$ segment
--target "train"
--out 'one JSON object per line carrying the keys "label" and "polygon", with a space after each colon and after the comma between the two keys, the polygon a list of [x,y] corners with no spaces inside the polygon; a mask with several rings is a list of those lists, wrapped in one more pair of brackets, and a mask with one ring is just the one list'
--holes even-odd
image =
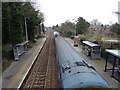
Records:
{"label": "train", "polygon": [[110,86],[104,78],[97,72],[95,68],[84,59],[74,48],[70,45],[69,44],[67,41],[58,34],[55,36],[56,52],[56,58],[58,62],[59,77],[60,81],[60,88],[64,88],[62,89],[69,88],[75,89],[88,88],[100,88],[100,90],[107,90],[105,89],[109,90],[111,88]]}
{"label": "train", "polygon": [[60,34],[59,33],[55,31],[54,33],[53,33],[55,37],[60,36]]}

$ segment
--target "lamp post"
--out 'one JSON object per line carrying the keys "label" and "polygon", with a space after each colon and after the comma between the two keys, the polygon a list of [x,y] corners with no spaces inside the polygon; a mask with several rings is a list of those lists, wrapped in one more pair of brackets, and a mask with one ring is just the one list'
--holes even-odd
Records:
{"label": "lamp post", "polygon": [[40,25],[40,34],[42,34],[42,23],[38,24]]}
{"label": "lamp post", "polygon": [[42,31],[42,22],[41,24],[41,33]]}
{"label": "lamp post", "polygon": [[76,25],[77,21],[74,19],[72,19],[73,22],[75,26],[75,36],[77,36]]}
{"label": "lamp post", "polygon": [[28,36],[27,27],[26,18],[27,18],[29,17],[25,17],[25,24],[26,36],[26,41],[28,41]]}
{"label": "lamp post", "polygon": [[119,11],[118,18],[118,24],[120,24],[120,0],[118,3],[118,13]]}
{"label": "lamp post", "polygon": [[77,36],[76,25],[75,23],[75,36]]}

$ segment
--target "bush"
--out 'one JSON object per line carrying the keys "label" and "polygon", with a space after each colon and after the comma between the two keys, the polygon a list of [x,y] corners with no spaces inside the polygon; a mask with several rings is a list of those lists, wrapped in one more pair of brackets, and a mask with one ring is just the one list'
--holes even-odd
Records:
{"label": "bush", "polygon": [[40,38],[45,38],[45,36],[46,35],[42,34],[41,33]]}
{"label": "bush", "polygon": [[86,38],[80,38],[80,42],[84,41],[88,41],[87,40]]}
{"label": "bush", "polygon": [[93,43],[98,44],[99,44],[99,41],[95,40],[97,41],[93,41]]}
{"label": "bush", "polygon": [[34,37],[35,39],[44,38],[45,37],[44,34],[40,34],[42,35],[36,35],[38,36]]}
{"label": "bush", "polygon": [[33,41],[35,44],[38,40],[34,38]]}
{"label": "bush", "polygon": [[3,59],[2,62],[2,69],[1,67],[3,73],[3,71],[4,71],[12,64],[13,60],[14,59]]}
{"label": "bush", "polygon": [[65,32],[67,37],[71,37],[75,35],[74,31],[70,30],[69,30]]}
{"label": "bush", "polygon": [[12,50],[12,44],[5,44],[7,45],[2,45],[2,53],[8,52],[8,51]]}
{"label": "bush", "polygon": [[74,39],[74,36],[69,37],[72,39]]}

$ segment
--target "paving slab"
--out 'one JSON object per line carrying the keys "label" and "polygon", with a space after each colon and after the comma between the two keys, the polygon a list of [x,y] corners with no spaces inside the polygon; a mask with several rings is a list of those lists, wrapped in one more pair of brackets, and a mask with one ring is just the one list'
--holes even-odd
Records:
{"label": "paving slab", "polygon": [[17,61],[13,61],[11,65],[3,72],[2,77],[2,88],[18,88],[23,79],[28,71],[28,70],[31,66],[31,65],[37,57],[37,56],[41,50],[46,40],[46,38],[41,38],[43,39],[39,39],[37,43],[35,43],[33,47],[27,51],[27,52],[20,56],[20,59]]}
{"label": "paving slab", "polygon": [[[120,83],[118,81],[111,77],[111,72],[104,72],[105,62],[106,61],[102,59],[98,60],[98,59],[91,60],[89,57],[82,53],[82,49],[80,44],[78,47],[74,47],[74,41],[73,40],[69,38],[65,38],[66,41],[74,48],[78,51],[80,55],[84,57],[87,62],[94,66],[94,67],[99,74],[107,81],[112,88],[120,88]],[[108,68],[111,67],[113,66],[109,63],[108,64]]]}

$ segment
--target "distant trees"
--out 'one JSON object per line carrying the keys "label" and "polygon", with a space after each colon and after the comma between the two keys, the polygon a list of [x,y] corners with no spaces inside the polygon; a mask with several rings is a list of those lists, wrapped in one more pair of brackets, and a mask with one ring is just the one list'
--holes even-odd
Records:
{"label": "distant trees", "polygon": [[58,30],[62,35],[70,37],[75,35],[75,27],[74,23],[73,23],[68,20],[64,22],[64,24],[63,22],[59,28],[56,24],[57,29],[58,27],[59,29]]}
{"label": "distant trees", "polygon": [[[74,34],[74,28],[75,30],[74,26],[75,27],[72,22],[71,22],[67,20],[66,22],[61,24],[61,33],[66,36],[70,36],[69,37]],[[71,34],[70,35],[70,33],[71,33]]]}
{"label": "distant trees", "polygon": [[104,25],[96,19],[93,19],[90,23],[90,24],[95,25]]}
{"label": "distant trees", "polygon": [[90,25],[84,18],[80,17],[79,17],[76,24],[76,34],[85,34],[87,31]]}
{"label": "distant trees", "polygon": [[75,24],[71,22],[68,20],[66,21],[59,26],[58,23],[55,27],[55,25],[52,26],[52,30],[53,29],[59,32],[61,35],[70,37],[75,35]]}
{"label": "distant trees", "polygon": [[87,33],[88,29],[90,25],[84,18],[80,17],[79,17],[76,22],[78,23],[72,22],[71,22],[68,20],[61,24],[61,26],[59,26],[57,25],[52,27],[52,29],[54,29],[58,31],[59,32],[61,32],[59,33],[65,36],[71,37],[77,35],[75,34],[79,35],[77,34],[83,34]]}
{"label": "distant trees", "polygon": [[67,37],[71,37],[75,35],[75,32],[72,30],[67,30],[65,34]]}
{"label": "distant trees", "polygon": [[[34,37],[37,32],[36,31],[36,26],[39,26],[41,22],[42,22],[44,18],[42,13],[34,8],[33,6],[35,6],[30,2],[2,2],[2,20],[3,18],[2,23],[2,44],[12,43],[10,44],[14,45],[21,42],[25,40],[25,16],[26,18],[27,26],[28,34],[28,38],[29,40],[33,40]],[[39,27],[38,31],[40,29]]]}
{"label": "distant trees", "polygon": [[113,24],[110,30],[111,31],[117,35],[119,35],[120,37],[120,24],[116,24],[118,23],[114,24]]}

